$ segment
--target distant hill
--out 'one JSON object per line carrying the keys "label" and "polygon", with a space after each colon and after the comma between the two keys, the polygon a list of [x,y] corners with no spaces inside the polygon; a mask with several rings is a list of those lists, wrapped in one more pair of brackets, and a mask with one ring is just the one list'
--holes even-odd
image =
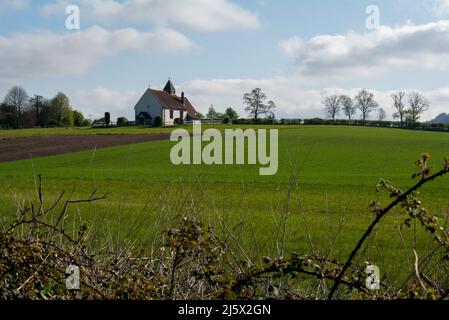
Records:
{"label": "distant hill", "polygon": [[443,113],[439,115],[434,119],[432,121],[431,119],[430,123],[447,124],[449,124],[449,114]]}

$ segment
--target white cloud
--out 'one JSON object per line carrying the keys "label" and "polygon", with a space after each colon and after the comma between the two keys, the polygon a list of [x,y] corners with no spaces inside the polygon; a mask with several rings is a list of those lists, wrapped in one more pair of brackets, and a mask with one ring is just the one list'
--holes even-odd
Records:
{"label": "white cloud", "polygon": [[301,74],[309,76],[322,76],[345,77],[349,75],[366,76],[372,76],[387,71],[409,68],[420,69],[420,68],[440,70],[449,69],[449,21],[441,21],[422,25],[411,25],[399,26],[394,28],[385,26],[380,27],[374,31],[366,33],[349,32],[343,35],[322,35],[314,37],[306,41],[298,37],[293,37],[285,41],[281,42],[280,46],[288,56],[295,59]]}
{"label": "white cloud", "polygon": [[9,10],[24,10],[29,8],[30,4],[30,0],[2,0],[0,3],[0,12],[3,12]]}
{"label": "white cloud", "polygon": [[439,89],[430,91],[425,94],[428,99],[430,103],[431,107],[427,115],[428,119],[433,119],[437,116],[442,113],[449,113],[449,87],[445,87]]}
{"label": "white cloud", "polygon": [[137,91],[133,90],[123,91],[114,91],[100,86],[92,90],[84,90],[75,92],[71,97],[72,101],[72,106],[76,109],[83,112],[86,116],[94,118],[99,118],[103,117],[105,112],[110,112],[113,119],[123,116],[125,116],[132,121],[134,116],[134,112],[133,108],[140,98],[145,90]]}
{"label": "white cloud", "polygon": [[232,29],[255,29],[259,28],[260,24],[258,17],[253,13],[227,0],[128,0],[121,2],[114,0],[57,0],[56,2],[45,5],[42,9],[43,14],[56,14],[60,15],[64,14],[66,6],[70,4],[76,4],[80,6],[82,19],[86,18],[92,20],[97,24],[102,23],[107,25],[111,25],[118,22],[136,22],[153,23],[160,27],[166,27],[172,25],[180,26],[202,31],[216,31]]}
{"label": "white cloud", "polygon": [[171,52],[196,47],[188,38],[173,29],[159,29],[153,32],[141,32],[131,28],[108,31],[100,27],[95,26],[88,29],[73,33],[66,33],[40,32],[21,34],[15,34],[5,37],[0,36],[0,82],[9,83],[34,77],[83,75],[100,60],[112,56],[128,52],[141,52],[146,54],[156,52]]}

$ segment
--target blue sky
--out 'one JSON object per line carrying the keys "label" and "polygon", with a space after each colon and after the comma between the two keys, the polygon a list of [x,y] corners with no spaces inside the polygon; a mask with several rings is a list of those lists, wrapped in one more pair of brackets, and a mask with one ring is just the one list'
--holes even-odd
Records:
{"label": "blue sky", "polygon": [[[12,85],[23,85],[30,95],[38,93],[50,98],[59,91],[65,92],[70,98],[74,107],[93,117],[97,117],[110,110],[114,117],[125,115],[132,119],[132,108],[147,86],[162,87],[170,76],[179,90],[183,90],[200,112],[205,112],[212,103],[219,111],[231,105],[243,115],[242,95],[255,87],[261,87],[278,105],[277,117],[304,117],[323,116],[321,101],[326,94],[341,93],[352,95],[360,88],[368,88],[375,93],[382,107],[392,114],[389,96],[394,90],[420,90],[427,96],[432,107],[423,118],[429,119],[441,112],[449,112],[449,85],[447,76],[449,67],[449,0],[386,0],[382,1],[340,0],[303,1],[293,0],[121,0],[44,0],[40,1],[18,0],[1,0],[0,8],[0,96],[4,96]],[[67,4],[77,4],[80,9],[81,29],[73,32],[65,28]],[[380,9],[380,25],[375,29],[367,29],[365,22],[368,17],[366,7],[374,4]]]}

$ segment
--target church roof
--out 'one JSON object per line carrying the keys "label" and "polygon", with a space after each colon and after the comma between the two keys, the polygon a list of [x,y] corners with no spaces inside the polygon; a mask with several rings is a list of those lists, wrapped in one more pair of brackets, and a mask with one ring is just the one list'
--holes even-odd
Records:
{"label": "church roof", "polygon": [[159,103],[160,103],[163,108],[171,110],[182,110],[186,111],[189,116],[193,119],[197,119],[196,113],[197,113],[195,109],[190,102],[185,96],[184,99],[184,104],[181,96],[180,98],[174,94],[169,94],[164,88],[164,91],[151,89],[148,89]]}
{"label": "church roof", "polygon": [[169,79],[163,91],[164,91],[169,94],[174,95],[176,95],[176,90],[170,79]]}

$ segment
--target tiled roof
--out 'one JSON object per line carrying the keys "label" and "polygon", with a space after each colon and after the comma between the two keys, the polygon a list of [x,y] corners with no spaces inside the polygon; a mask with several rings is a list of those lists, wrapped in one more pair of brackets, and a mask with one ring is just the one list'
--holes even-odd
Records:
{"label": "tiled roof", "polygon": [[149,89],[158,102],[162,105],[162,107],[166,109],[179,110],[185,110],[192,119],[197,119],[196,115],[196,111],[188,99],[184,96],[184,105],[182,102],[182,98],[175,95],[172,95],[164,91]]}

